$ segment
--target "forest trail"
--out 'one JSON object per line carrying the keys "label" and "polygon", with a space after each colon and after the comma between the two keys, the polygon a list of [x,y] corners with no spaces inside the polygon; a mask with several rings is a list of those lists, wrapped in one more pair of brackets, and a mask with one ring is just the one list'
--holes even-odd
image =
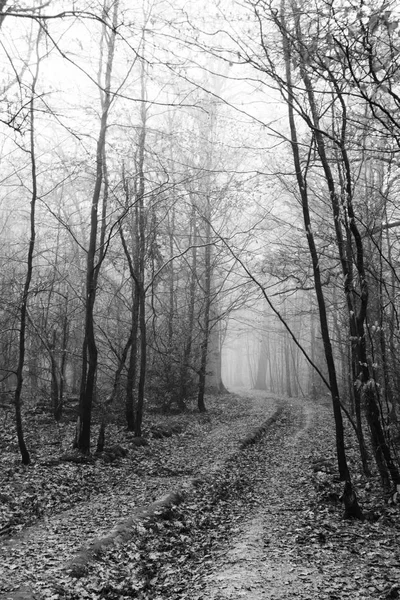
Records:
{"label": "forest trail", "polygon": [[[228,456],[237,450],[238,442],[274,412],[279,401],[262,393],[241,391],[240,407],[235,406],[230,415],[228,398],[225,416],[218,415],[214,422],[212,409],[204,418],[208,424],[208,430],[205,435],[201,432],[192,432],[187,437],[181,435],[176,443],[160,440],[151,442],[149,447],[140,450],[143,468],[138,476],[136,457],[124,459],[121,474],[114,465],[108,467],[112,475],[108,489],[100,493],[95,488],[91,499],[78,503],[69,509],[46,517],[9,540],[0,539],[0,600],[21,600],[47,597],[48,582],[64,576],[64,567],[79,549],[106,535],[118,523],[128,518],[137,507],[148,505],[172,490],[179,489],[190,481],[192,477],[218,470]],[[93,479],[93,472],[88,472],[87,476]]]}
{"label": "forest trail", "polygon": [[[241,524],[239,530],[217,549],[209,572],[202,576],[203,592],[198,598],[210,600],[372,600],[387,600],[400,597],[400,526],[397,509],[383,509],[379,521],[343,521],[343,508],[338,498],[343,485],[338,481],[333,443],[333,423],[330,406],[323,404],[319,405],[303,399],[289,400],[286,412],[280,422],[269,430],[254,450],[257,471],[254,475],[255,487],[251,494],[257,497],[257,507]],[[364,495],[361,500],[366,508],[368,495]],[[321,461],[328,465],[327,469],[318,467]],[[358,489],[361,496],[361,485]]]}
{"label": "forest trail", "polygon": [[[197,436],[179,436],[175,442],[154,442],[141,458],[150,470],[168,451],[167,462],[179,475],[164,477],[127,477],[128,462],[121,463],[125,469],[109,491],[35,525],[0,548],[0,600],[9,600],[189,600],[387,600],[400,597],[400,531],[397,508],[383,508],[378,521],[344,521],[339,495],[342,486],[337,479],[334,451],[332,410],[325,402],[314,403],[306,399],[269,398],[263,393],[248,393],[230,399],[232,411],[212,412],[205,418],[208,429]],[[66,572],[65,565],[82,544],[109,531],[118,520],[124,519],[147,494],[148,503],[164,493],[178,488],[191,479],[192,484],[182,501],[135,531],[131,539],[104,549],[79,579]],[[268,420],[269,424],[263,435],[241,449],[241,442]],[[358,491],[364,508],[369,500],[359,482]],[[278,406],[283,409],[272,423],[270,417],[278,414]]]}
{"label": "forest trail", "polygon": [[296,551],[296,543],[294,539],[287,539],[287,532],[283,530],[282,514],[307,509],[299,505],[300,498],[294,497],[294,489],[291,485],[292,477],[298,477],[298,467],[303,459],[306,463],[311,450],[309,436],[311,426],[315,418],[315,406],[309,402],[293,401],[278,455],[274,455],[273,459],[265,463],[262,477],[258,488],[259,508],[242,526],[240,533],[231,541],[228,548],[223,548],[216,559],[212,573],[205,578],[206,589],[204,597],[213,600],[237,600],[241,598],[252,600],[318,598],[318,589],[322,584],[321,574],[315,566],[300,566],[290,558]]}

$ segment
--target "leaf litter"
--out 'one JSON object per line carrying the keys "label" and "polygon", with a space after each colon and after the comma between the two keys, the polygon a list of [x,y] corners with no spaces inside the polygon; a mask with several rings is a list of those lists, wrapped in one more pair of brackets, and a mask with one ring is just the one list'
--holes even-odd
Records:
{"label": "leaf litter", "polygon": [[[59,600],[136,598],[140,600],[185,599],[235,600],[240,598],[326,600],[344,599],[365,600],[398,598],[400,586],[400,536],[398,507],[383,504],[376,477],[369,480],[357,477],[357,492],[363,505],[375,516],[363,522],[344,521],[340,499],[341,485],[337,480],[333,446],[333,423],[329,408],[291,399],[280,418],[257,443],[238,453],[238,440],[258,423],[247,413],[240,422],[230,418],[227,405],[221,422],[212,416],[210,421],[200,425],[202,436],[192,435],[182,455],[178,446],[168,441],[142,451],[154,469],[158,458],[162,468],[188,470],[188,465],[193,465],[191,473],[196,476],[195,484],[182,503],[172,507],[155,520],[139,527],[129,542],[104,549],[80,579],[74,579],[61,570],[56,560],[58,537],[48,544],[45,560],[48,568],[38,576],[29,557],[18,564],[27,577],[36,582],[37,598]],[[115,501],[122,503],[128,498],[116,496],[97,498],[104,507],[104,518],[111,512]],[[87,534],[79,534],[75,514],[65,519],[65,527],[71,526],[80,542]],[[186,478],[163,475],[156,483],[179,484]],[[90,521],[102,507],[91,501],[85,503],[91,510]],[[200,441],[212,432],[213,449]],[[349,449],[350,458],[356,463],[357,451]],[[41,552],[45,543],[33,548],[33,553]]]}
{"label": "leaf litter", "polygon": [[[132,434],[114,424],[107,432],[109,437],[129,450],[128,456],[106,465],[101,459],[83,464],[53,461],[66,452],[73,436],[74,423],[67,423],[60,427],[37,425],[40,432],[36,446],[32,442],[34,435],[30,434],[34,463],[27,468],[19,464],[14,440],[8,432],[0,439],[1,453],[0,490],[0,531],[4,532],[0,540],[0,594],[7,594],[28,581],[41,597],[45,598],[43,580],[51,579],[53,570],[59,572],[59,565],[66,561],[83,545],[106,534],[116,523],[129,516],[136,507],[149,504],[160,496],[208,470],[208,466],[237,449],[238,440],[259,424],[260,420],[274,410],[276,400],[256,397],[251,400],[232,395],[208,398],[209,412],[204,416],[191,411],[184,415],[167,417],[152,415],[146,432],[149,446],[137,447],[131,444]],[[181,433],[168,438],[152,439],[150,427],[157,421],[161,423],[180,424]],[[210,444],[209,438],[215,431],[219,431]],[[55,451],[54,437],[60,443]]]}

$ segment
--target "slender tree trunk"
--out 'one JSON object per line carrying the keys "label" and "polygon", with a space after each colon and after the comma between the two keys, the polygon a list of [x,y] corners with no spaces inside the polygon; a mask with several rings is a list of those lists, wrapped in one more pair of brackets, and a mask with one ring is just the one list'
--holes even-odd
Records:
{"label": "slender tree trunk", "polygon": [[200,349],[200,363],[198,389],[198,399],[197,397],[198,408],[200,412],[206,412],[206,408],[204,399],[206,382],[207,361],[210,330],[211,287],[211,229],[209,217],[210,215],[210,200],[207,195],[207,216],[205,226],[206,231],[205,236],[205,244],[204,283],[204,305],[203,328],[202,333],[203,337]]}
{"label": "slender tree trunk", "polygon": [[[139,246],[140,242],[139,235],[139,206],[136,200],[135,206],[130,225],[131,237],[131,247],[129,250],[124,234],[122,223],[119,231],[124,253],[128,263],[131,280],[132,292],[131,319],[131,324],[129,338],[126,344],[121,360],[121,372],[126,360],[128,351],[130,350],[127,373],[125,407],[125,413],[128,431],[135,431],[135,400],[134,396],[136,380],[138,347],[139,311],[139,289],[140,289],[138,277],[139,269]],[[123,173],[125,196],[125,215],[129,217],[129,212],[131,201],[131,195],[129,183]],[[137,186],[135,185],[134,192],[137,200]],[[121,373],[118,373],[119,380]]]}
{"label": "slender tree trunk", "polygon": [[[102,418],[97,445],[97,449],[96,452],[102,452],[105,441],[106,425],[108,418],[109,409],[113,403],[117,394],[119,388],[122,372],[126,363],[129,351],[131,348],[131,358],[132,356],[132,348],[133,340],[136,340],[137,332],[132,325],[129,336],[126,342],[118,361],[118,365],[114,375],[113,387],[109,396],[103,406],[102,413]],[[133,431],[134,429],[134,424],[133,393],[132,386],[129,386],[130,378],[130,369],[131,365],[129,363],[128,372],[128,378],[126,408],[126,415],[128,426],[128,430]],[[128,389],[130,389],[132,393],[132,402],[128,402]],[[133,374],[133,382],[135,378]],[[136,350],[136,343],[135,345],[135,352]]]}
{"label": "slender tree trunk", "polygon": [[145,307],[145,294],[144,290],[140,290],[139,299],[139,319],[140,341],[140,363],[139,372],[138,393],[138,397],[136,410],[135,431],[135,435],[139,437],[142,435],[142,426],[144,403],[147,359],[147,339]]}
{"label": "slender tree trunk", "polygon": [[169,296],[168,319],[168,340],[167,351],[172,352],[174,328],[175,302],[175,270],[173,258],[174,254],[174,241],[173,237],[175,229],[175,206],[172,206],[171,212],[168,216],[169,256],[170,261],[169,270]]}
{"label": "slender tree trunk", "polygon": [[30,462],[30,456],[24,440],[21,405],[21,397],[23,381],[23,371],[25,360],[26,324],[28,297],[33,267],[33,253],[35,238],[35,233],[33,221],[34,218],[36,197],[35,191],[31,200],[31,235],[28,254],[28,264],[20,310],[20,318],[18,362],[16,372],[17,383],[14,395],[15,414],[17,435],[19,447],[23,464],[28,465]]}
{"label": "slender tree trunk", "polygon": [[[290,399],[293,395],[292,390],[292,372],[290,362],[290,351],[289,346],[290,342],[286,330],[283,330],[282,335],[283,353],[283,357],[285,377],[285,383],[284,390],[285,388],[285,393]],[[286,321],[285,311],[283,315]]]}
{"label": "slender tree trunk", "polygon": [[296,126],[294,116],[294,95],[292,82],[291,67],[290,42],[286,36],[284,0],[282,0],[281,20],[283,27],[283,34],[284,54],[286,69],[286,82],[288,94],[288,109],[291,138],[291,144],[297,181],[302,203],[303,216],[308,245],[312,263],[315,289],[319,311],[321,332],[328,372],[336,431],[336,447],[340,479],[349,483],[350,487],[347,496],[349,503],[346,509],[347,513],[357,516],[361,514],[357,501],[350,492],[351,488],[350,477],[345,450],[343,422],[342,417],[338,385],[331,341],[320,273],[319,258],[312,230],[308,201],[307,182],[303,175],[298,143]]}
{"label": "slender tree trunk", "polygon": [[53,330],[53,338],[51,343],[49,343],[49,352],[51,367],[51,398],[52,402],[54,419],[58,422],[61,417],[61,406],[59,400],[59,380],[58,382],[59,371],[55,354],[56,347],[57,335],[56,330]]}
{"label": "slender tree trunk", "polygon": [[275,394],[276,390],[276,373],[277,369],[273,367],[272,355],[271,348],[271,344],[269,340],[268,343],[267,353],[268,359],[268,382],[267,389]]}
{"label": "slender tree trunk", "polygon": [[133,302],[131,312],[131,345],[127,377],[125,411],[128,431],[135,431],[135,405],[134,392],[136,381],[137,365],[138,345],[139,313],[139,290],[135,284],[133,295]]}
{"label": "slender tree trunk", "polygon": [[266,344],[263,334],[259,343],[259,350],[257,364],[257,369],[255,381],[255,389],[265,391],[266,389],[267,359]]}
{"label": "slender tree trunk", "polygon": [[136,409],[135,428],[135,435],[140,437],[142,432],[142,426],[146,375],[147,361],[147,342],[146,319],[145,265],[146,249],[146,223],[144,197],[145,195],[145,174],[144,170],[145,162],[145,154],[147,127],[147,116],[145,78],[145,64],[142,60],[141,83],[141,96],[142,100],[141,111],[141,127],[138,152],[138,178],[139,182],[137,203],[138,211],[138,268],[139,272],[137,277],[138,291],[139,315],[140,351],[139,379],[138,384],[138,393]]}
{"label": "slender tree trunk", "polygon": [[[390,285],[387,281],[387,287],[391,297],[387,328],[388,330],[388,340],[387,344],[388,348],[388,354],[390,358],[392,377],[391,383],[393,387],[393,401],[392,408],[390,412],[392,421],[397,421],[397,415],[396,410],[399,405],[399,401],[397,397],[396,390],[400,390],[400,369],[398,368],[397,355],[398,355],[395,342],[396,320],[395,302],[396,292],[396,280],[394,268],[392,266],[391,270]],[[388,261],[390,265],[393,265],[392,250],[388,228],[386,231],[386,241]],[[385,220],[388,222],[387,208],[385,208]],[[385,337],[385,332],[382,329],[381,336]]]}
{"label": "slender tree trunk", "polygon": [[68,295],[65,302],[65,312],[63,320],[62,337],[61,349],[60,370],[59,397],[59,408],[57,412],[61,419],[64,402],[64,392],[66,377],[67,352],[68,336],[69,331],[68,322],[68,315],[67,311],[68,307]]}
{"label": "slender tree trunk", "polygon": [[140,286],[138,278],[139,266],[139,260],[137,255],[139,246],[138,217],[138,206],[136,202],[136,216],[132,224],[132,236],[133,238],[132,251],[135,257],[133,261],[130,253],[121,227],[120,231],[120,235],[124,251],[128,262],[132,283],[131,329],[129,339],[125,349],[130,349],[126,388],[125,412],[128,430],[135,431],[135,404],[134,393],[136,381],[138,346],[139,317],[140,305],[139,297],[140,295]]}
{"label": "slender tree trunk", "polygon": [[[18,355],[18,361],[16,371],[16,376],[17,382],[14,397],[17,437],[21,455],[22,463],[26,465],[30,464],[30,456],[25,443],[23,429],[21,407],[21,397],[23,382],[23,372],[25,361],[26,331],[29,294],[33,271],[34,253],[36,237],[36,207],[38,194],[35,143],[35,105],[36,85],[38,80],[40,60],[39,55],[39,44],[40,36],[38,36],[36,46],[36,70],[33,79],[31,90],[31,96],[29,109],[30,121],[30,149],[32,190],[30,206],[30,235],[27,260],[27,267],[20,309],[20,321]],[[0,8],[4,7],[5,3]]]}
{"label": "slender tree trunk", "polygon": [[[82,367],[78,421],[77,422],[77,432],[75,445],[85,454],[90,453],[91,424],[92,408],[94,397],[98,355],[94,327],[94,309],[96,297],[99,270],[101,265],[101,260],[99,256],[96,264],[99,218],[98,214],[105,167],[104,163],[107,125],[112,99],[111,88],[111,75],[114,56],[118,7],[119,1],[115,0],[113,8],[113,22],[114,28],[111,32],[107,46],[107,59],[105,69],[104,90],[102,97],[102,112],[96,152],[96,177],[91,206],[89,247],[87,252],[85,314],[84,339],[82,357]],[[100,65],[100,73],[104,65]],[[106,36],[105,29],[102,36]],[[104,246],[99,251],[103,252]],[[106,3],[103,10],[106,11]]]}
{"label": "slender tree trunk", "polygon": [[192,201],[191,224],[191,234],[189,242],[192,246],[191,257],[192,258],[191,265],[189,291],[189,295],[187,321],[187,328],[185,337],[184,350],[182,356],[182,360],[180,376],[180,387],[178,405],[183,411],[185,408],[185,401],[187,397],[188,371],[192,355],[192,349],[194,330],[195,304],[196,300],[196,285],[198,276],[197,269],[197,236],[196,207],[193,199]]}

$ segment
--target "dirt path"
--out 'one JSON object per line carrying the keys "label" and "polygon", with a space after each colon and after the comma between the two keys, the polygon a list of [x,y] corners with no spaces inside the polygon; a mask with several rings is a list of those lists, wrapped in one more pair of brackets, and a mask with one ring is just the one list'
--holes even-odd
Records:
{"label": "dirt path", "polygon": [[[109,495],[103,495],[39,524],[9,548],[0,548],[0,582],[1,600],[101,600],[241,600],[388,600],[400,597],[400,530],[397,507],[383,509],[378,521],[343,521],[339,494],[329,495],[336,488],[339,493],[342,485],[335,482],[335,460],[333,446],[333,421],[330,407],[302,399],[286,401],[249,393],[230,415],[224,410],[217,420],[211,416],[207,435],[182,439],[180,445],[168,445],[168,463],[186,474],[164,480],[142,476],[141,483],[157,490],[173,489],[194,476],[197,481],[182,503],[172,508],[169,515],[137,531],[135,538],[103,553],[80,580],[64,576],[62,567],[81,543],[84,536],[90,541],[91,532],[105,530],[135,507],[136,482],[123,481]],[[257,442],[240,450],[240,441],[264,422],[283,404],[285,409]],[[332,469],[323,474],[312,467],[323,459]],[[361,480],[358,490],[364,505],[369,501]],[[166,454],[155,447],[150,450],[155,461]],[[11,590],[23,580],[30,585],[29,591],[22,586],[16,594]]]}
{"label": "dirt path", "polygon": [[0,600],[21,600],[47,597],[44,592],[48,580],[72,558],[80,548],[107,534],[119,522],[128,518],[137,507],[147,505],[168,492],[180,488],[194,477],[219,467],[228,456],[237,450],[239,441],[273,413],[278,403],[277,399],[267,398],[265,394],[252,393],[244,396],[245,405],[242,400],[229,411],[229,398],[225,413],[210,410],[206,417],[209,421],[206,435],[203,430],[180,436],[174,441],[153,441],[148,448],[143,449],[143,465],[150,471],[160,471],[160,461],[164,460],[165,464],[173,467],[164,477],[150,476],[143,472],[138,475],[131,458],[124,459],[123,471],[119,480],[114,477],[107,492],[94,494],[90,501],[82,502],[70,509],[50,516],[27,528],[13,539],[0,541]]}
{"label": "dirt path", "polygon": [[[400,597],[400,527],[397,508],[382,511],[382,517],[377,521],[346,521],[342,519],[343,509],[339,500],[324,500],[318,480],[332,482],[335,478],[335,459],[332,444],[333,422],[329,406],[316,406],[304,400],[292,401],[286,420],[266,434],[255,450],[258,507],[242,524],[238,533],[216,551],[211,570],[202,577],[202,598],[209,600],[387,600]],[[315,459],[329,459],[333,470],[322,476],[313,470]],[[365,507],[368,497],[364,495],[362,501]],[[330,491],[332,483],[324,489]],[[342,488],[338,482],[337,491]]]}
{"label": "dirt path", "polygon": [[203,597],[213,600],[236,600],[240,598],[256,600],[297,598],[295,599],[318,597],[317,590],[321,583],[321,575],[315,567],[302,567],[292,560],[291,555],[297,550],[292,540],[287,539],[287,532],[282,531],[282,513],[303,510],[291,489],[291,480],[293,476],[298,477],[298,467],[303,457],[306,461],[310,451],[309,442],[310,429],[316,409],[308,402],[293,401],[279,452],[270,462],[264,466],[259,488],[260,508],[242,527],[240,534],[233,539],[229,547],[222,549],[212,572],[205,580],[206,589]]}

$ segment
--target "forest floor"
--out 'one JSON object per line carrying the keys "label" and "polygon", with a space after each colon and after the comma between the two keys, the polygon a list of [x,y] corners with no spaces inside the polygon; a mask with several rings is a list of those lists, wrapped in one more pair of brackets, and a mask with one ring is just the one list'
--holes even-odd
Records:
{"label": "forest floor", "polygon": [[[188,414],[170,417],[149,415],[148,446],[136,447],[130,435],[116,426],[111,427],[112,440],[128,450],[128,456],[118,458],[109,453],[86,464],[56,461],[70,444],[72,423],[55,427],[40,421],[30,435],[33,464],[27,468],[19,464],[10,432],[1,439],[0,514],[0,600],[69,600],[90,599],[191,600],[282,599],[336,600],[348,598],[358,600],[399,598],[400,583],[400,507],[382,502],[377,479],[355,478],[359,498],[368,518],[363,522],[343,520],[333,446],[333,424],[329,405],[304,400],[278,399],[258,392],[209,398],[206,415]],[[69,566],[79,549],[107,536],[117,522],[124,525],[129,537],[116,536],[111,545],[101,547],[82,570],[74,573]],[[131,521],[129,516],[166,493],[184,488],[186,492],[171,506],[156,512],[151,519]],[[175,433],[172,437],[156,438],[154,425],[165,426],[166,420]],[[247,437],[275,414],[263,435]],[[357,452],[349,446],[350,463],[355,467]],[[242,439],[252,442],[241,448]]]}

